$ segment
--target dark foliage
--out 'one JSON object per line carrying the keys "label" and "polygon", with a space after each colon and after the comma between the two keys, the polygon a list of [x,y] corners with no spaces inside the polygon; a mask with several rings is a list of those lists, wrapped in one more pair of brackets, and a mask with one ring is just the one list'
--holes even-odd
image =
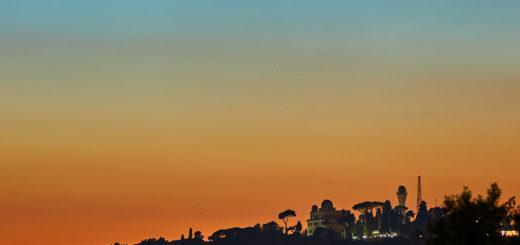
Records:
{"label": "dark foliage", "polygon": [[288,234],[288,219],[291,217],[295,217],[296,215],[295,211],[290,209],[287,209],[279,214],[279,219],[284,223],[285,229],[285,234]]}
{"label": "dark foliage", "polygon": [[487,198],[480,196],[474,198],[471,191],[466,186],[460,195],[447,196],[444,202],[444,210],[446,215],[439,219],[429,226],[428,230],[431,235],[427,242],[430,245],[460,245],[473,244],[496,245],[505,244],[506,240],[501,236],[500,231],[503,223],[512,206],[513,198],[509,199],[506,203],[500,204],[499,201],[501,195],[501,191],[495,182],[487,192]]}

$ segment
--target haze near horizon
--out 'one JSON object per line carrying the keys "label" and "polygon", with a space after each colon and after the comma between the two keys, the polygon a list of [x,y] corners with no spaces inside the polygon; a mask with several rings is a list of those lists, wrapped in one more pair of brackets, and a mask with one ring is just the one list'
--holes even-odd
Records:
{"label": "haze near horizon", "polygon": [[408,207],[414,207],[417,172],[422,174],[422,196],[429,206],[440,205],[444,195],[459,193],[464,185],[481,194],[495,180],[507,196],[519,195],[520,126],[520,33],[519,1],[456,1],[419,2],[413,1],[328,1],[324,4],[310,1],[98,1],[7,1],[0,2],[0,121],[3,129],[0,140],[0,244],[108,244],[112,242],[136,243],[145,238],[162,236],[176,240],[191,227],[207,236],[218,229],[276,221],[278,213],[288,208],[296,210],[294,222],[307,220],[311,206],[329,198],[337,208],[351,209],[355,203],[370,200],[397,202],[395,191],[400,184],[408,187]]}

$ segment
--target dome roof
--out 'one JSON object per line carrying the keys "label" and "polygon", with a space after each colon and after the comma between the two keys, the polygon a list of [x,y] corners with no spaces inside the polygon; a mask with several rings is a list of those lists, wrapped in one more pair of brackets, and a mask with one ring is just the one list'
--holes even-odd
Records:
{"label": "dome roof", "polygon": [[313,205],[312,208],[312,210],[310,211],[314,212],[318,211],[318,206],[317,205]]}
{"label": "dome roof", "polygon": [[398,192],[401,193],[406,193],[407,192],[405,187],[401,185],[401,186],[398,187]]}
{"label": "dome roof", "polygon": [[332,209],[333,207],[333,203],[329,200],[327,199],[323,201],[321,205],[321,208],[324,209]]}

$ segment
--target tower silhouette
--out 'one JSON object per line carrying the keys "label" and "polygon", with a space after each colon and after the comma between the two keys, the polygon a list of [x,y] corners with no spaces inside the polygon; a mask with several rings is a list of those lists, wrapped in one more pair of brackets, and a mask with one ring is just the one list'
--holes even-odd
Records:
{"label": "tower silhouette", "polygon": [[402,223],[403,224],[404,224],[406,219],[406,202],[407,192],[406,188],[402,185],[400,187],[399,185],[397,192],[396,192],[398,200],[399,205],[397,206],[396,207],[396,211],[399,212],[397,213],[403,217],[401,219]]}
{"label": "tower silhouette", "polygon": [[418,176],[418,181],[417,198],[417,212],[419,211],[420,205],[422,201],[422,197],[421,184],[421,177],[419,173]]}
{"label": "tower silhouette", "polygon": [[405,202],[406,204],[407,191],[405,187],[401,185],[401,186],[398,187],[398,191],[396,192],[398,200],[399,206],[403,206],[402,207],[406,206]]}

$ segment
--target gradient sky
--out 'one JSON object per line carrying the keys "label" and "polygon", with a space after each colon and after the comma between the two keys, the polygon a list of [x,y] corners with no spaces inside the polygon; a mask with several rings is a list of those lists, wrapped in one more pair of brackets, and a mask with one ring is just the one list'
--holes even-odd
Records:
{"label": "gradient sky", "polygon": [[207,236],[217,229],[252,225],[278,219],[276,214],[290,207],[299,215],[292,222],[307,220],[311,206],[329,197],[339,209],[367,200],[390,200],[396,205],[396,188],[403,184],[409,189],[408,206],[414,207],[417,172],[423,175],[423,196],[430,206],[441,203],[444,195],[458,193],[465,184],[479,194],[496,180],[507,196],[520,195],[520,21],[520,1],[319,1],[61,1],[34,1],[2,0],[0,6],[0,244],[87,244],[134,243],[153,236],[176,240],[191,227]]}

